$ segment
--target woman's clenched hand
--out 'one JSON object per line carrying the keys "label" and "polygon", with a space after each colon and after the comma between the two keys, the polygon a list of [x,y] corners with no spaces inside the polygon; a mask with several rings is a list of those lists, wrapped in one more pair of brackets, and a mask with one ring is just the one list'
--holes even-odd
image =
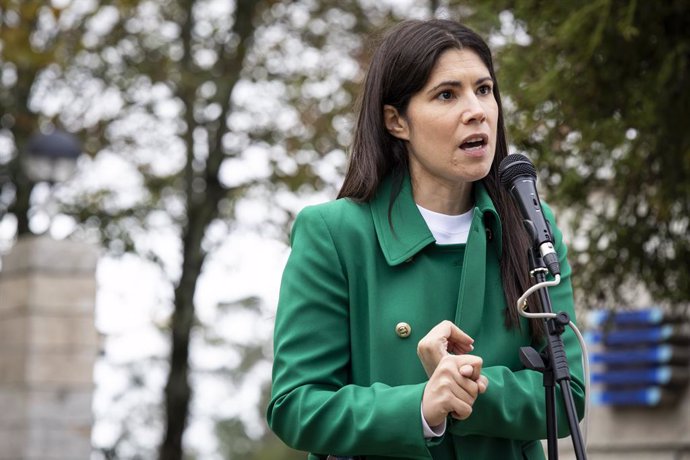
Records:
{"label": "woman's clenched hand", "polygon": [[463,420],[470,416],[472,412],[472,407],[478,395],[486,391],[488,382],[485,376],[481,375],[482,358],[471,355],[453,355],[449,354],[440,360],[429,380],[424,391],[422,401],[422,414],[429,426],[436,426],[442,423],[449,414],[455,418]]}

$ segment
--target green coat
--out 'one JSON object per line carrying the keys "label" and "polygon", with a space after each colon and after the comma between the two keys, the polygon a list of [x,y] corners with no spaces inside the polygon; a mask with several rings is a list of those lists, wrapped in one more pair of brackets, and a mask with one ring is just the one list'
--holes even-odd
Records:
{"label": "green coat", "polygon": [[[544,459],[539,439],[545,438],[544,392],[541,373],[524,369],[519,361],[518,348],[530,344],[529,327],[524,319],[520,329],[507,330],[504,325],[505,301],[500,277],[501,227],[497,212],[481,182],[474,186],[475,207],[467,245],[438,246],[413,201],[409,179],[392,207],[392,229],[388,217],[390,181],[385,181],[373,201],[363,204],[344,199],[304,209],[294,223],[291,240],[292,250],[283,275],[275,325],[272,397],[266,414],[270,427],[289,447],[310,452],[310,460],[326,455],[365,455],[367,459]],[[488,390],[478,397],[469,418],[461,422],[450,418],[444,437],[424,440],[419,408],[427,378],[416,352],[417,342],[442,319],[451,319],[475,340],[473,353],[483,358],[483,373],[489,380]],[[574,320],[570,270],[561,233],[556,227],[548,207],[545,212],[551,222],[562,269],[562,283],[549,291],[554,310],[568,312]],[[568,330],[563,336],[573,378],[572,388],[578,411],[582,411],[584,395],[580,350],[573,332]],[[558,389],[559,436],[567,435],[567,421]],[[411,325],[411,334],[404,338],[395,333],[399,321]]]}

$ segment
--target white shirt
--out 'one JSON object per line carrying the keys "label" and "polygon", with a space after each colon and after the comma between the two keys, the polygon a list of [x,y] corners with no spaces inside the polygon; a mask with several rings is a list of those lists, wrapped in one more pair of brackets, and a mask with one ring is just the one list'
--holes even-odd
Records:
{"label": "white shirt", "polygon": [[471,224],[473,214],[473,210],[471,209],[465,213],[458,215],[447,215],[428,210],[418,205],[417,206],[420,212],[435,239],[437,244],[464,244],[467,240]]}

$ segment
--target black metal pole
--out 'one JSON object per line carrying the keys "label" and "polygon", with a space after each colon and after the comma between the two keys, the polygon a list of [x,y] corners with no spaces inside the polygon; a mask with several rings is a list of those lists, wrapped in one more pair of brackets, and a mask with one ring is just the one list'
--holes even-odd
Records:
{"label": "black metal pole", "polygon": [[569,380],[564,380],[560,382],[561,392],[565,404],[569,425],[571,428],[571,435],[574,451],[577,459],[586,459],[586,451],[579,427],[579,423]]}
{"label": "black metal pole", "polygon": [[546,413],[547,445],[548,458],[551,460],[558,460],[558,447],[557,422],[555,398],[556,393],[555,388],[555,383],[552,370],[548,366],[544,371],[544,381]]}
{"label": "black metal pole", "polygon": [[[566,355],[561,335],[569,321],[568,315],[564,313],[559,313],[556,318],[546,318],[547,347],[542,357],[544,361],[544,377],[547,430],[547,441],[549,460],[557,460],[558,456],[557,443],[557,420],[555,408],[555,383],[560,386],[575,454],[577,460],[586,460],[586,454],[581,434],[570,383],[571,378]],[[529,257],[531,274],[537,284],[546,281],[546,275],[547,271],[538,251],[534,249],[530,249]],[[547,288],[537,290],[543,313],[553,313],[550,299]]]}

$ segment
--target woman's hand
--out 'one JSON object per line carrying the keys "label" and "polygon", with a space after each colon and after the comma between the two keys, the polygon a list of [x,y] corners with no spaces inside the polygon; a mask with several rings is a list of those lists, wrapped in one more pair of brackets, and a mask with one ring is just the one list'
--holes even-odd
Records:
{"label": "woman's hand", "polygon": [[457,419],[464,420],[472,414],[472,407],[478,395],[486,390],[488,383],[486,377],[481,375],[482,358],[471,355],[452,355],[448,354],[439,361],[424,390],[422,401],[422,414],[429,426],[436,426],[441,424],[449,414]]}
{"label": "woman's hand", "polygon": [[443,357],[450,354],[454,354],[458,355],[467,353],[473,350],[473,339],[459,328],[451,321],[446,320],[433,327],[419,342],[417,348],[417,353],[428,377],[430,377]]}

